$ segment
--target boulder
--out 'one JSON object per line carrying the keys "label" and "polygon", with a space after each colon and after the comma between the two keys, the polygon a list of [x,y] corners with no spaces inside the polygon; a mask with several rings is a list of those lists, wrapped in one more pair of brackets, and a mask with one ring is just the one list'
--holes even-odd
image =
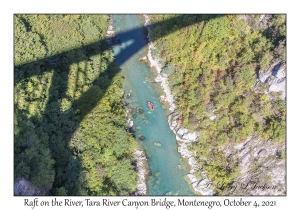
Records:
{"label": "boulder", "polygon": [[161,143],[157,142],[155,142],[154,145],[160,147],[161,145]]}
{"label": "boulder", "polygon": [[138,137],[140,141],[141,139],[142,141],[145,140],[145,136],[142,135]]}
{"label": "boulder", "polygon": [[139,59],[141,63],[142,62],[147,62],[147,56],[143,56],[145,57]]}

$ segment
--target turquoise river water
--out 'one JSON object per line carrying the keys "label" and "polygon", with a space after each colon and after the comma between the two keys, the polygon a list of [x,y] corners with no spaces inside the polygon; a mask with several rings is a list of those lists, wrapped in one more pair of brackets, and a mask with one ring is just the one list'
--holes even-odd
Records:
{"label": "turquoise river water", "polygon": [[[147,43],[144,25],[144,21],[142,15],[112,15],[112,25],[118,37],[121,41],[122,45],[114,45],[113,49],[117,64],[120,66],[122,72],[125,76],[125,82],[124,91],[132,96],[126,99],[133,111],[132,113],[136,138],[140,145],[145,151],[147,155],[147,163],[151,172],[147,182],[147,195],[196,195],[185,177],[188,172],[188,167],[185,161],[183,161],[177,150],[177,144],[175,136],[169,127],[167,117],[167,111],[163,106],[159,99],[162,92],[159,83],[154,83],[155,71],[150,69],[148,65],[139,61],[139,59],[145,56],[147,52],[146,42]],[[147,101],[151,101],[154,105],[155,111],[150,111],[147,106]],[[142,135],[146,137],[143,142],[137,138]],[[141,108],[144,112],[142,114]]]}

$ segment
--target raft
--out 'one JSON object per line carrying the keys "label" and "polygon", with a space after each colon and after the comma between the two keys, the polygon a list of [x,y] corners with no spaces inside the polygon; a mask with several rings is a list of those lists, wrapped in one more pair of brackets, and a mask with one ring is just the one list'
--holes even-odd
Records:
{"label": "raft", "polygon": [[154,108],[153,104],[149,101],[147,103],[149,109],[152,111],[154,110]]}

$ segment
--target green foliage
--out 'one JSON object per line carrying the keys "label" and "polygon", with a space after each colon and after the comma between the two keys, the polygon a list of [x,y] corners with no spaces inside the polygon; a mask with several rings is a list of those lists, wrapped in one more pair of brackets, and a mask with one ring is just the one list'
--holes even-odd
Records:
{"label": "green foliage", "polygon": [[[226,186],[230,185],[238,171],[235,164],[227,161],[221,151],[223,146],[229,143],[241,143],[251,135],[255,135],[262,139],[267,139],[271,138],[275,141],[285,141],[285,102],[280,99],[273,100],[267,95],[263,94],[265,86],[256,92],[252,87],[255,83],[256,70],[269,68],[270,64],[276,59],[285,60],[285,15],[270,15],[270,29],[266,31],[263,24],[259,22],[260,15],[183,15],[185,16],[176,15],[171,25],[169,20],[166,24],[160,24],[151,31],[157,50],[158,54],[165,63],[174,65],[174,71],[167,71],[169,75],[169,82],[177,104],[177,112],[182,113],[184,117],[183,126],[193,131],[199,131],[199,141],[193,144],[190,149],[196,152],[199,157],[198,162],[201,167],[204,160],[207,164],[203,166],[216,187],[216,193],[221,194],[225,187],[221,188],[217,186],[217,182],[222,182]],[[156,23],[163,20],[168,20],[175,15],[150,15],[152,22]],[[163,37],[163,30],[171,31],[176,29],[180,29],[171,34]],[[200,122],[196,124],[190,123],[193,118]],[[228,165],[231,172],[226,171]]]}
{"label": "green foliage", "polygon": [[131,135],[126,131],[125,114],[121,100],[123,80],[119,72],[119,67],[114,63],[113,54],[105,40],[105,33],[108,26],[107,15],[14,15],[15,37],[15,59],[14,80],[15,84],[14,117],[14,128],[15,178],[24,177],[30,180],[34,185],[55,195],[129,195],[135,190],[137,183],[137,177],[133,167],[133,152],[137,145]]}
{"label": "green foliage", "polygon": [[225,154],[219,151],[214,151],[210,162],[203,165],[204,170],[206,170],[214,187],[215,191],[217,195],[222,195],[223,192],[231,186],[235,179],[238,172],[238,168],[234,165],[234,163],[227,159]]}
{"label": "green foliage", "polygon": [[67,192],[64,187],[60,187],[60,188],[55,189],[55,193],[54,194],[58,196],[67,196]]}
{"label": "green foliage", "polygon": [[278,120],[273,119],[272,118],[270,122],[265,129],[265,138],[267,139],[271,139],[275,141],[280,142],[285,140],[286,128],[286,121],[284,120],[276,121]]}
{"label": "green foliage", "polygon": [[[32,61],[43,58],[46,54],[46,48],[42,43],[42,39],[39,34],[35,32],[30,30],[31,27],[28,22],[24,17],[23,15],[19,15],[14,17],[14,25],[16,30],[14,32],[15,39],[14,48],[14,53],[15,65],[23,64]],[[26,30],[26,26],[27,24],[27,28]]]}
{"label": "green foliage", "polygon": [[[112,175],[112,178],[111,178],[113,182],[115,187],[116,187],[117,195],[127,195],[130,190],[136,187],[136,181],[135,181],[137,176],[134,172],[132,167],[130,168],[127,167],[128,164],[130,164],[129,160],[123,159],[125,160],[120,161],[117,166]],[[128,177],[130,178],[128,181]]]}
{"label": "green foliage", "polygon": [[271,18],[270,22],[270,26],[266,29],[265,34],[274,44],[274,45],[278,45],[281,41],[285,42],[286,36],[286,15],[282,14],[277,14],[279,15],[272,15]]}

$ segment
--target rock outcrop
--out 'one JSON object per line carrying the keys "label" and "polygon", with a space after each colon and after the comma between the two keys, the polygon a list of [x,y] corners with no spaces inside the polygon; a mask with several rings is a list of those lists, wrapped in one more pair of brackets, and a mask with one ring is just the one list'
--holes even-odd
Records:
{"label": "rock outcrop", "polygon": [[[241,175],[235,179],[234,185],[240,186],[233,191],[227,193],[230,195],[285,195],[285,179],[286,175],[284,158],[280,157],[280,152],[285,151],[285,145],[269,141],[264,141],[250,137],[242,143],[234,145],[230,143],[223,148],[223,151],[234,160],[238,162],[241,169]],[[178,119],[179,114],[175,112],[176,106],[168,84],[168,75],[161,72],[162,66],[159,61],[152,53],[155,48],[150,34],[151,26],[150,20],[148,16],[144,14],[145,20],[145,26],[148,30],[148,38],[149,42],[148,47],[149,50],[147,55],[150,66],[157,70],[158,75],[155,81],[160,82],[165,94],[161,99],[169,103],[170,107],[169,109],[171,113],[168,120],[171,129],[175,134],[179,145],[178,150],[183,158],[187,158],[191,169],[187,176],[191,182],[194,190],[204,195],[213,195],[213,189],[209,186],[210,181],[207,176],[206,172],[199,168],[194,154],[188,148],[193,142],[198,141],[198,133],[192,133],[187,129],[179,127],[181,123]],[[282,92],[281,98],[285,99],[286,95],[286,66],[283,61],[278,60],[271,65],[267,70],[260,70],[257,75],[257,81],[253,88],[257,89],[262,84],[267,84],[267,90],[264,89],[264,93],[268,94],[274,92]],[[261,16],[260,22],[264,28],[269,18],[269,16]],[[210,117],[211,120],[217,120],[216,116],[212,114]],[[249,187],[243,188],[246,183]],[[200,174],[201,178],[197,178]]]}
{"label": "rock outcrop", "polygon": [[145,155],[143,150],[136,150],[134,154],[135,154],[136,158],[136,169],[138,173],[138,177],[139,177],[137,189],[135,193],[135,195],[139,196],[142,195],[146,195],[147,190],[146,183],[146,179],[148,172],[148,171],[145,166],[146,166],[146,163],[147,159]]}
{"label": "rock outcrop", "polygon": [[281,95],[282,99],[286,99],[286,65],[281,61],[277,61],[272,64],[267,70],[261,70],[259,71],[257,81],[253,88],[257,89],[261,82],[263,84],[269,84],[265,93],[277,92],[281,92],[283,94]]}
{"label": "rock outcrop", "polygon": [[286,168],[285,159],[281,155],[285,150],[285,146],[286,145],[270,141],[265,141],[249,137],[244,143],[237,144],[232,147],[232,145],[227,145],[224,149],[225,152],[232,161],[238,161],[241,169],[240,176],[236,178],[233,184],[236,188],[231,188],[228,193],[231,195],[286,195],[286,184],[285,180],[286,174]]}
{"label": "rock outcrop", "polygon": [[44,190],[41,190],[34,186],[27,180],[24,178],[18,178],[16,182],[14,184],[14,195],[17,196],[43,196],[47,194]]}

